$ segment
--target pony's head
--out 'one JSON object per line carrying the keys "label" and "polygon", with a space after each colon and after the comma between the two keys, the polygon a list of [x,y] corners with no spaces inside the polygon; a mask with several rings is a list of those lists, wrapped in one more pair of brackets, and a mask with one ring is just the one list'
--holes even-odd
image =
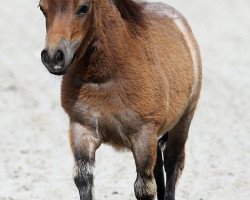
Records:
{"label": "pony's head", "polygon": [[61,75],[65,73],[72,62],[74,57],[75,53],[86,36],[87,36],[88,30],[85,28],[91,25],[89,19],[93,10],[92,4],[91,0],[40,0],[40,8],[44,15],[46,19],[46,26],[47,30],[46,45],[44,49],[41,54],[41,58],[43,63],[49,71],[51,73],[57,75]]}
{"label": "pony's head", "polygon": [[[87,48],[96,41],[95,34],[102,32],[95,29],[98,23],[110,21],[114,21],[114,18],[121,17],[125,20],[131,23],[139,23],[142,15],[141,6],[133,2],[133,0],[56,0],[40,0],[40,8],[46,19],[47,36],[45,49],[42,51],[41,56],[42,61],[51,74],[62,75],[66,72],[73,61],[80,57],[78,54],[84,54]],[[109,28],[105,25],[101,25],[101,28]]]}

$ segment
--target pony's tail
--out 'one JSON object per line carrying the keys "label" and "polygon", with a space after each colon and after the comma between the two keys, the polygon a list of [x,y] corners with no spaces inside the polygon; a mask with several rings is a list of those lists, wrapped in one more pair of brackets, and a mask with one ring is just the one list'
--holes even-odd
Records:
{"label": "pony's tail", "polygon": [[156,181],[157,187],[157,194],[158,200],[164,200],[165,192],[166,188],[165,184],[164,171],[164,163],[162,154],[162,150],[161,149],[163,145],[167,142],[168,137],[168,133],[166,133],[163,137],[159,139],[157,149],[157,157],[155,166],[154,171],[154,176]]}

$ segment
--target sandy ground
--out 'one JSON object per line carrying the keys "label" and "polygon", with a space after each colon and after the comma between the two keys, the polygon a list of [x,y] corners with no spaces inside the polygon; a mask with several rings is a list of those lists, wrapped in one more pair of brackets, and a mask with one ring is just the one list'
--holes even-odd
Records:
{"label": "sandy ground", "polygon": [[[200,44],[203,57],[204,69],[204,80],[202,96],[190,131],[190,135],[187,146],[187,159],[184,173],[179,183],[177,195],[177,200],[250,200],[250,168],[249,164],[250,142],[249,138],[250,122],[250,36],[250,0],[168,0],[167,2],[177,8],[187,17]],[[8,1],[0,0],[0,115],[0,200],[61,200],[78,199],[78,194],[72,179],[72,169],[73,163],[68,141],[68,135],[67,130],[68,120],[60,105],[59,91],[60,79],[50,75],[41,64],[40,55],[45,35],[45,29],[44,20],[37,6],[39,0],[14,0]],[[131,153],[116,153],[109,147],[103,146],[97,153],[95,198],[99,200],[135,199],[133,192],[133,183],[136,175],[134,164]]]}

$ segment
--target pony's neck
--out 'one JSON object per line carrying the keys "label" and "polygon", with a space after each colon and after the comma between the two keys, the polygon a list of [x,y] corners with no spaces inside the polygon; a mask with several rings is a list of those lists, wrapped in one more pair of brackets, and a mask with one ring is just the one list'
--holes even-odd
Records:
{"label": "pony's neck", "polygon": [[90,82],[99,83],[108,81],[110,79],[116,78],[117,74],[121,69],[121,68],[126,67],[126,58],[131,55],[131,49],[136,48],[136,45],[138,45],[135,40],[136,36],[136,32],[139,28],[138,26],[133,29],[121,16],[118,10],[115,11],[111,6],[108,0],[105,5],[101,4],[96,6],[95,11],[96,16],[94,16],[94,32],[91,43],[86,50],[84,58],[80,60],[80,61],[77,65],[85,67],[78,67],[77,73],[81,78],[85,82]]}

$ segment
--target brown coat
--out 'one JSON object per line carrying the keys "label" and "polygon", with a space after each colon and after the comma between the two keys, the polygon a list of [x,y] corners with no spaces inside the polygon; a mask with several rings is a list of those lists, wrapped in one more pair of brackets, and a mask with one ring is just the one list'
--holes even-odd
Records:
{"label": "brown coat", "polygon": [[[199,96],[201,85],[201,60],[198,46],[190,28],[184,17],[170,6],[160,3],[136,3],[132,0],[41,0],[40,5],[46,17],[47,33],[47,44],[42,53],[42,61],[51,73],[59,75],[64,74],[62,83],[61,94],[62,106],[69,116],[70,120],[70,142],[76,160],[75,182],[79,190],[81,199],[92,200],[93,170],[96,149],[103,143],[111,143],[114,147],[131,149],[133,153],[137,170],[137,178],[135,184],[135,194],[138,200],[154,200],[157,192],[158,200],[174,200],[176,182],[184,166],[185,146],[189,128]],[[168,178],[164,184],[163,164]]]}
{"label": "brown coat", "polygon": [[[164,10],[157,13],[152,11],[159,5],[150,4],[145,7],[146,18],[145,23],[146,28],[138,28],[140,33],[135,33],[128,28],[128,24],[122,20],[118,13],[109,13],[109,9],[100,17],[105,19],[104,15],[112,17],[112,24],[105,24],[106,21],[102,22],[106,30],[97,30],[100,34],[98,40],[95,45],[96,50],[90,58],[84,58],[81,62],[83,66],[72,66],[72,69],[64,76],[62,86],[62,105],[72,120],[88,126],[91,129],[96,129],[96,121],[98,118],[99,131],[106,141],[112,141],[119,144],[123,144],[122,137],[126,138],[126,134],[134,130],[138,130],[141,124],[152,122],[158,127],[158,137],[172,128],[191,104],[196,105],[196,101],[200,91],[201,69],[200,71],[201,63],[197,44],[185,19],[176,11],[173,8],[166,6]],[[182,25],[181,29],[185,29],[185,32],[178,27],[176,20]],[[121,133],[120,129],[128,131]],[[195,73],[194,66],[198,69]],[[198,83],[194,83],[197,78]]]}

